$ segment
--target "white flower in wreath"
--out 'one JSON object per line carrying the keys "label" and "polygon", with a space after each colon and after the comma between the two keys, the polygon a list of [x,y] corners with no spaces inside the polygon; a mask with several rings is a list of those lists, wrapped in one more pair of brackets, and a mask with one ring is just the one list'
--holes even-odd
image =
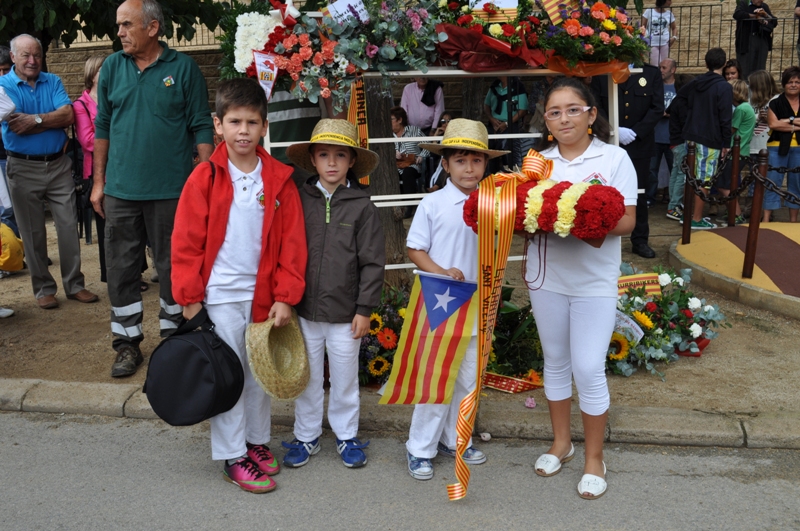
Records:
{"label": "white flower in wreath", "polygon": [[698,338],[702,333],[702,328],[699,324],[695,323],[689,327],[689,329],[693,338]]}
{"label": "white flower in wreath", "polygon": [[688,300],[688,308],[694,312],[701,308],[702,304],[702,303],[699,298],[693,297]]}
{"label": "white flower in wreath", "polygon": [[634,305],[639,306],[643,305],[644,303],[643,299],[642,299],[639,297],[634,297],[633,301],[632,301]]}
{"label": "white flower in wreath", "polygon": [[655,336],[656,335],[662,335],[663,333],[663,329],[661,328],[659,328],[654,331]]}
{"label": "white flower in wreath", "polygon": [[673,279],[673,283],[677,284],[679,286],[684,286],[684,282],[683,278],[679,277],[677,277]]}
{"label": "white flower in wreath", "polygon": [[666,286],[670,284],[672,279],[671,280],[671,276],[667,273],[663,273],[658,275],[658,280],[661,287]]}
{"label": "white flower in wreath", "polygon": [[465,5],[461,7],[461,11],[464,13],[469,13],[471,9],[469,5]]}
{"label": "white flower in wreath", "polygon": [[703,311],[705,312],[709,312],[714,311],[715,307],[711,305],[707,305],[703,307]]}
{"label": "white flower in wreath", "polygon": [[440,8],[444,8],[446,7],[448,3],[447,0],[440,0],[438,4],[438,5]]}
{"label": "white flower in wreath", "polygon": [[237,16],[237,28],[235,37],[234,64],[235,69],[240,73],[244,73],[249,66],[253,63],[253,50],[262,50],[273,30],[282,24],[274,18],[270,16],[257,13],[245,13]]}

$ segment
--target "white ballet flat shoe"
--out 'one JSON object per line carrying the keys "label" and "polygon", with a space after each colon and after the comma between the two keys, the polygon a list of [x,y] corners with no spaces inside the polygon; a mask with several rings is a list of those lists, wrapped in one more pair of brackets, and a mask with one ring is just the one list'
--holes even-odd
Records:
{"label": "white ballet flat shoe", "polygon": [[[601,497],[607,491],[607,483],[605,479],[595,475],[589,474],[584,474],[577,488],[579,496],[584,499],[593,500]],[[604,475],[606,474],[606,466],[603,461]]]}
{"label": "white ballet flat shoe", "polygon": [[571,448],[568,454],[563,459],[559,459],[557,456],[550,454],[543,454],[535,461],[535,473],[540,476],[545,477],[549,477],[559,473],[563,464],[569,462],[574,456],[575,452],[574,445],[571,444]]}

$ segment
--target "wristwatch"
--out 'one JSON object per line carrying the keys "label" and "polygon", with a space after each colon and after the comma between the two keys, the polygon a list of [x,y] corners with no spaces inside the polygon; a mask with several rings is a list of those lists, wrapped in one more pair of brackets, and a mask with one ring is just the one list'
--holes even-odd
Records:
{"label": "wristwatch", "polygon": [[43,121],[41,116],[38,114],[34,114],[33,117],[36,124],[38,125],[42,124]]}

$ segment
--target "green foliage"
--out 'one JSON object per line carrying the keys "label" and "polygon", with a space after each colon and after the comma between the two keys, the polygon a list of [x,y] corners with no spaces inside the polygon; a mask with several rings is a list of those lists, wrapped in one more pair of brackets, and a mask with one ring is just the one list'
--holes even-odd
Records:
{"label": "green foliage", "polygon": [[[115,50],[121,46],[116,36],[116,10],[121,2],[117,0],[4,0],[0,9],[0,43],[7,43],[16,35],[27,33],[39,37],[45,46],[53,39],[59,38],[67,47],[73,43],[81,32],[88,38],[113,38]],[[198,23],[203,24],[213,31],[216,27],[224,6],[211,0],[160,0],[164,12],[166,37],[170,38],[174,35],[179,39],[191,40],[195,33],[194,25]]]}
{"label": "green foliage", "polygon": [[491,354],[487,370],[497,374],[516,377],[523,377],[531,369],[541,371],[543,364],[543,354],[538,332],[529,303],[521,308],[510,301],[514,289],[510,287],[504,287],[502,293],[502,304],[499,310],[493,338],[493,354]]}

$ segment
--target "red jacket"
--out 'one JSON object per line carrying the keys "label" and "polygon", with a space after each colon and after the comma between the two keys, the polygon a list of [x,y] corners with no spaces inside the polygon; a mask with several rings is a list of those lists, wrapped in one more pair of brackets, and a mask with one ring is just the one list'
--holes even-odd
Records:
{"label": "red jacket", "polygon": [[[223,243],[233,196],[233,186],[228,170],[227,145],[222,141],[209,159],[215,167],[215,176],[212,183],[210,163],[202,163],[197,166],[186,182],[178,203],[171,243],[172,271],[171,275],[173,296],[176,302],[184,306],[204,300],[206,287],[217,255]],[[292,169],[274,159],[263,148],[257,147],[257,154],[261,160],[265,208],[263,222],[261,257],[256,278],[252,312],[254,322],[265,321],[274,302],[279,301],[293,306],[299,303],[304,293],[307,250],[303,211],[296,186],[291,179]]]}

